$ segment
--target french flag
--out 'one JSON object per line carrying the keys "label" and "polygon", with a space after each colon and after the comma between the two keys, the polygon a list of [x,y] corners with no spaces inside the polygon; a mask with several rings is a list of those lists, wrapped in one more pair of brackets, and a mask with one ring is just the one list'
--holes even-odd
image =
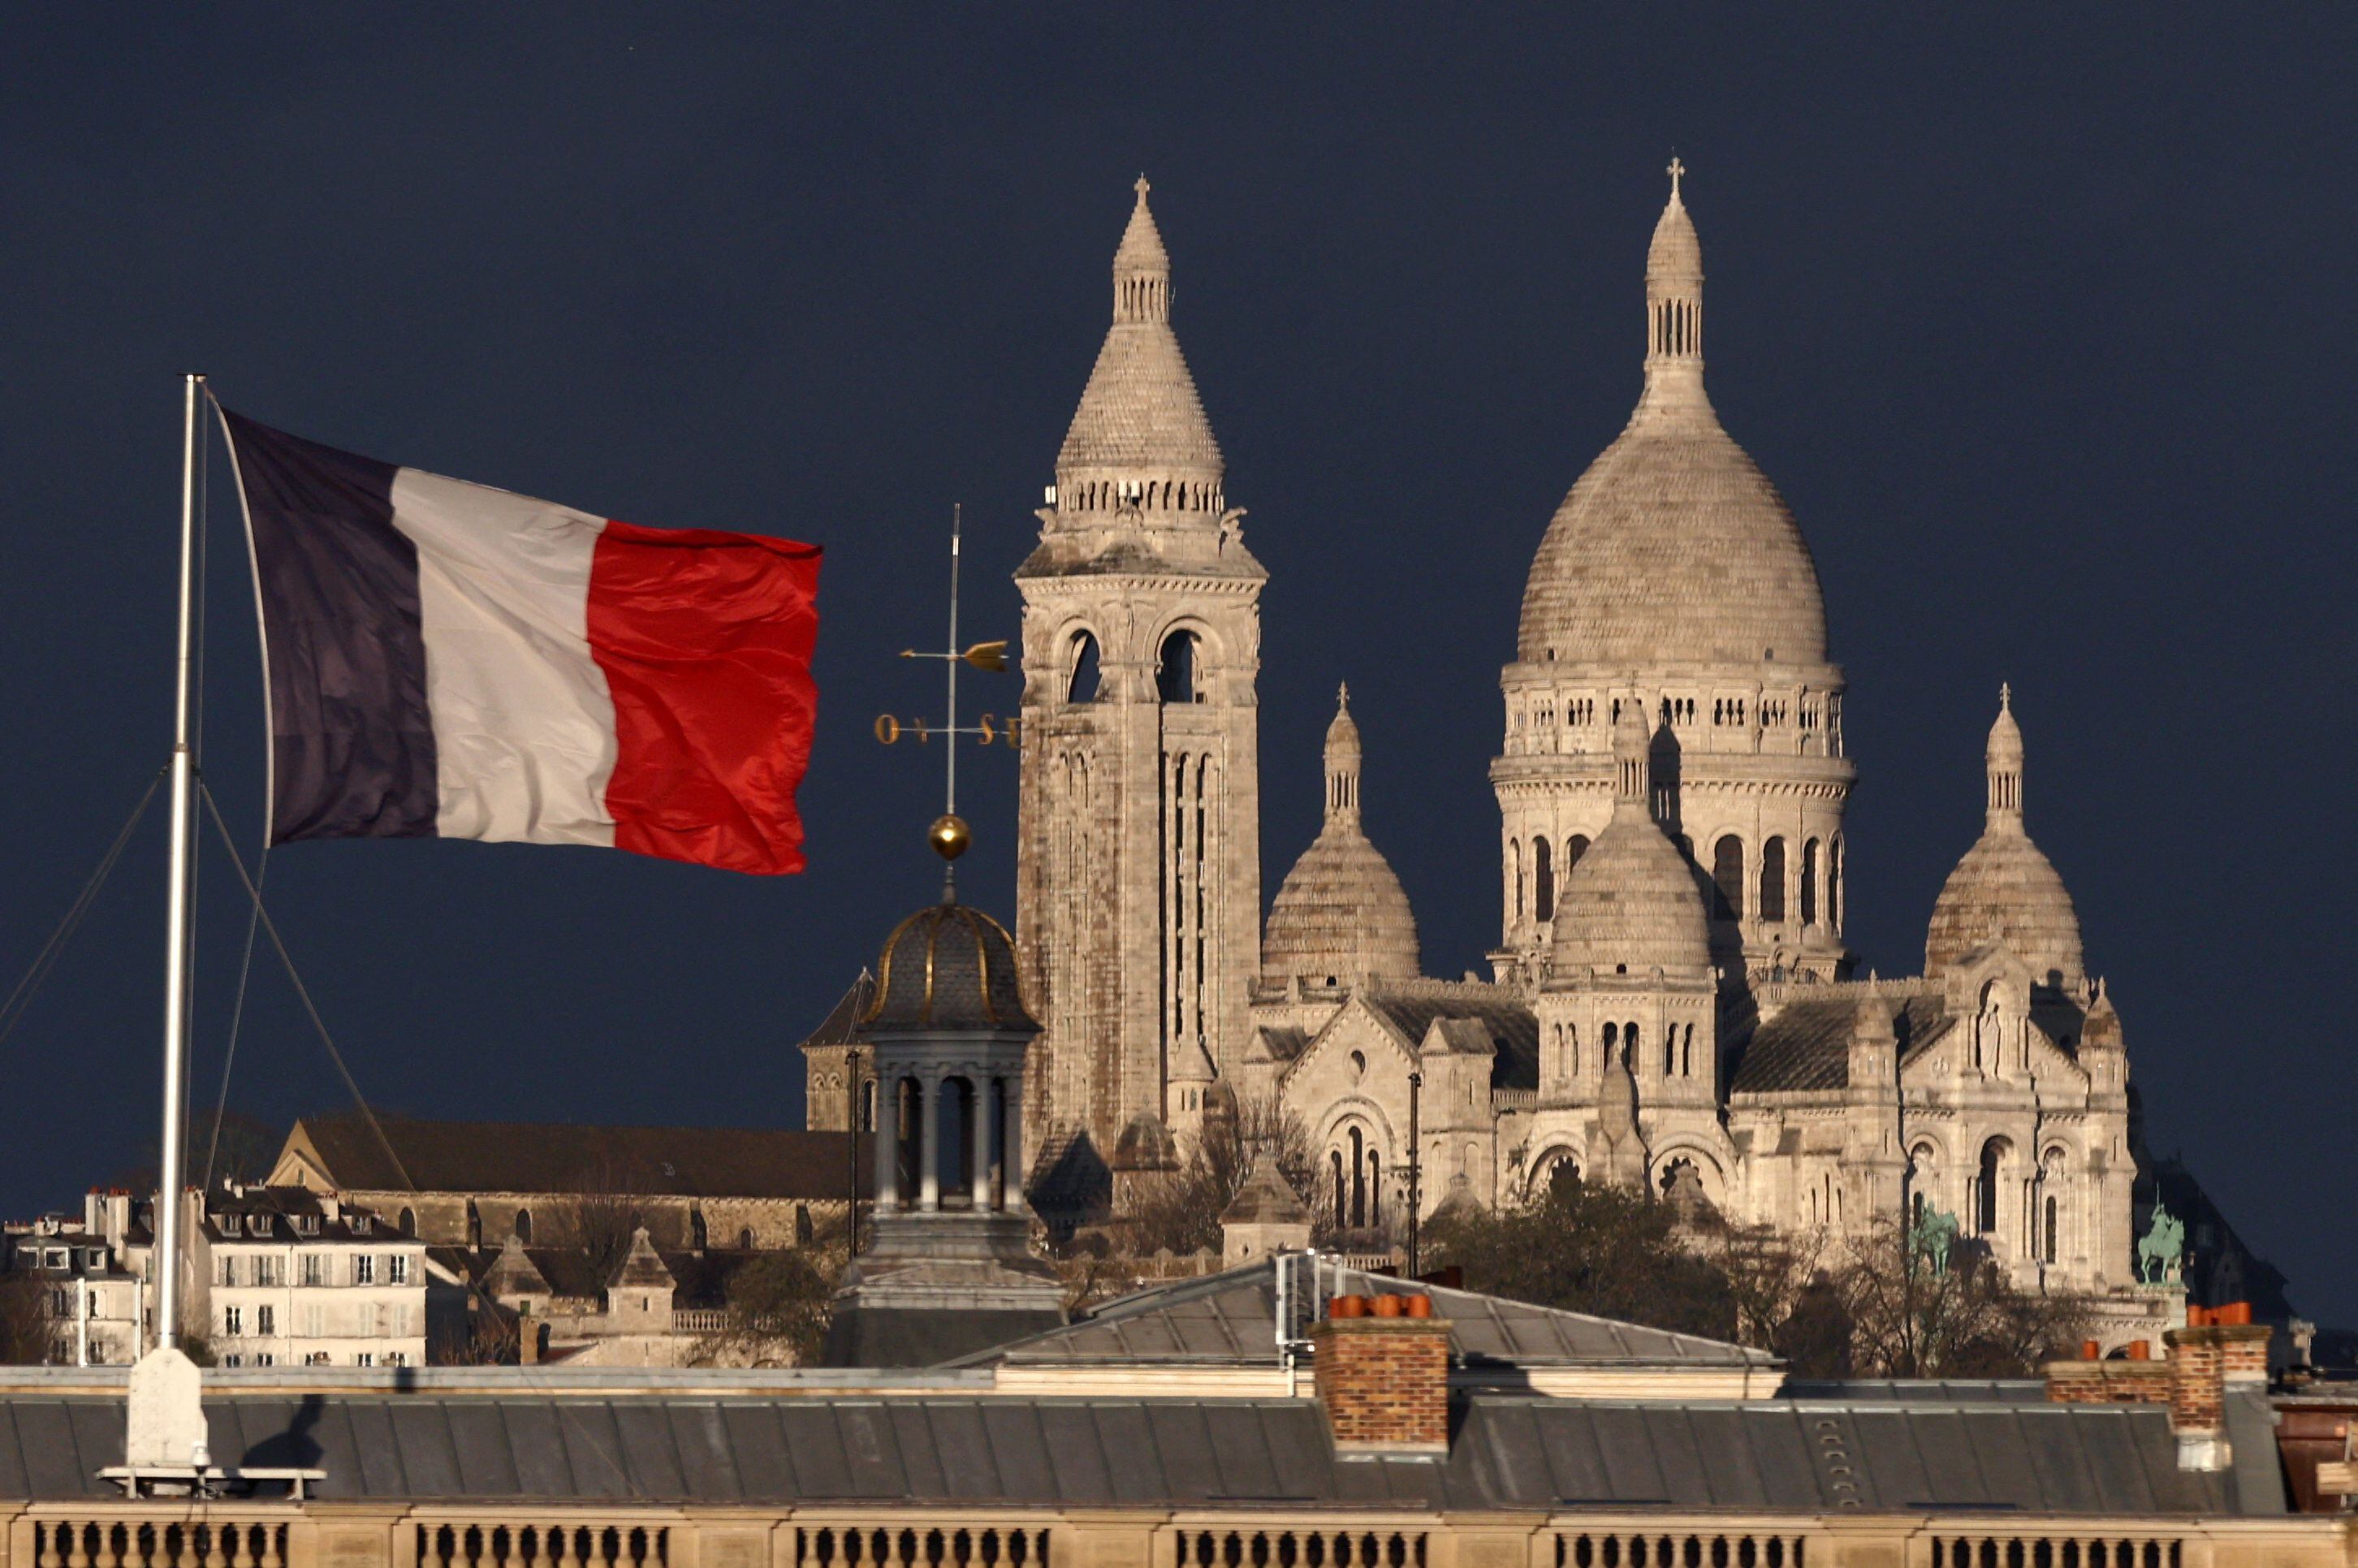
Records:
{"label": "french flag", "polygon": [[810,753],[817,698],[811,674],[820,547],[752,534],[648,528],[333,449],[222,410],[245,509],[263,626],[271,726],[272,843],[314,838],[432,837],[600,846],[761,875],[800,871],[805,864],[795,795]]}

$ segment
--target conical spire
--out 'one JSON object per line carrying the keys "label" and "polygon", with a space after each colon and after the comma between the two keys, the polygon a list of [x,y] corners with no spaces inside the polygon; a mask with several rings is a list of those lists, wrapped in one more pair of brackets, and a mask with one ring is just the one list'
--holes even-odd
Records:
{"label": "conical spire", "polygon": [[1674,157],[1668,168],[1672,188],[1650,244],[1646,272],[1648,331],[1647,402],[1664,406],[1702,402],[1702,294],[1704,276],[1699,238],[1682,200],[1682,184],[1686,166]]}
{"label": "conical spire", "polygon": [[1222,458],[1171,324],[1171,262],[1147,200],[1148,183],[1139,178],[1134,206],[1113,260],[1113,320],[1055,463],[1059,514],[1065,524],[1103,525],[1109,514],[1137,513],[1180,522],[1217,523],[1224,512]]}
{"label": "conical spire", "polygon": [[2010,685],[2001,684],[2001,710],[1994,722],[1985,749],[1988,828],[2023,831],[2022,776],[2024,765],[2024,747],[2021,730],[2010,709]]}
{"label": "conical spire", "polygon": [[1359,731],[1349,712],[1347,685],[1339,686],[1337,712],[1327,730],[1325,742],[1325,819],[1326,824],[1357,827],[1360,819],[1359,786],[1362,757]]}
{"label": "conical spire", "polygon": [[1115,308],[1115,322],[1167,322],[1170,319],[1170,260],[1148,203],[1149,182],[1141,174],[1135,183],[1136,202],[1114,260]]}

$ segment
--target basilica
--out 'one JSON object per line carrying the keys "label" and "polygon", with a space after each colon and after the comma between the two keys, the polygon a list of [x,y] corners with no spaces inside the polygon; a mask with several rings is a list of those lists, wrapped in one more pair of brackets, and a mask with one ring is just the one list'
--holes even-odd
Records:
{"label": "basilica", "polygon": [[1950,1220],[2024,1286],[2125,1294],[2133,1282],[2131,1105],[2121,1025],[2103,984],[2087,972],[2073,901],[2026,827],[2026,736],[2003,688],[1985,750],[1986,816],[1931,911],[1920,976],[1861,979],[1845,943],[1845,805],[1857,771],[1844,732],[1844,691],[1808,544],[1778,490],[1725,429],[1705,389],[1702,252],[1677,166],[1645,259],[1642,388],[1626,427],[1573,483],[1531,558],[1489,775],[1498,806],[1499,935],[1484,977],[1427,978],[1410,898],[1369,836],[1360,779],[1364,737],[1342,693],[1325,740],[1323,827],[1263,906],[1256,694],[1262,568],[1227,492],[1222,456],[1174,330],[1171,264],[1141,181],[1113,263],[1112,320],[1055,465],[1035,547],[1016,573],[1025,611],[1015,961],[1042,1034],[1033,1045],[1023,1118],[1033,1204],[1052,1215],[1117,1202],[1124,1182],[1172,1166],[1216,1108],[1247,1099],[1282,1103],[1318,1152],[1318,1205],[1338,1230],[1376,1230],[1448,1203],[1503,1204],[1563,1173],[1628,1185],[1745,1223],[1856,1238],[1883,1224]]}

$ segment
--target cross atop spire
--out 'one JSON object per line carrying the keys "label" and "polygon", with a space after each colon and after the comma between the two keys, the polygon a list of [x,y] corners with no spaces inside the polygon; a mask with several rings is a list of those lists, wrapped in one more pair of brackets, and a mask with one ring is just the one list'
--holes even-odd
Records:
{"label": "cross atop spire", "polygon": [[[1681,181],[1686,169],[1682,159],[1674,155],[1667,169],[1672,182],[1672,198],[1679,198],[1681,191]],[[1141,185],[1143,189],[1143,179],[1141,176]]]}
{"label": "cross atop spire", "polygon": [[2010,683],[2001,682],[2001,712],[2010,712]]}
{"label": "cross atop spire", "polygon": [[1338,708],[1347,708],[1348,696],[1347,682],[1340,682],[1338,686]]}
{"label": "cross atop spire", "polygon": [[1142,200],[1151,189],[1151,185],[1147,178],[1142,171],[1134,183],[1134,189],[1139,197]]}

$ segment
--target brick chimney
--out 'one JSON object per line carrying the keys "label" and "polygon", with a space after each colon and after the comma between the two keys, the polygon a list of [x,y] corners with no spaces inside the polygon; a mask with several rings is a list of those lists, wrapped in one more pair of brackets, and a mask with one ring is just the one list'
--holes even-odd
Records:
{"label": "brick chimney", "polygon": [[2266,1385],[2267,1351],[2271,1330],[2267,1325],[2206,1324],[2166,1331],[2164,1339],[2169,1347],[2170,1422],[2177,1437],[2180,1469],[2214,1472],[2227,1467],[2233,1455],[2224,1430],[2224,1398],[2231,1388]]}
{"label": "brick chimney", "polygon": [[1338,1452],[1367,1454],[1446,1454],[1448,1444],[1448,1388],[1450,1323],[1438,1317],[1407,1315],[1412,1309],[1430,1313],[1430,1298],[1422,1295],[1338,1298],[1330,1314],[1312,1326],[1314,1386]]}

